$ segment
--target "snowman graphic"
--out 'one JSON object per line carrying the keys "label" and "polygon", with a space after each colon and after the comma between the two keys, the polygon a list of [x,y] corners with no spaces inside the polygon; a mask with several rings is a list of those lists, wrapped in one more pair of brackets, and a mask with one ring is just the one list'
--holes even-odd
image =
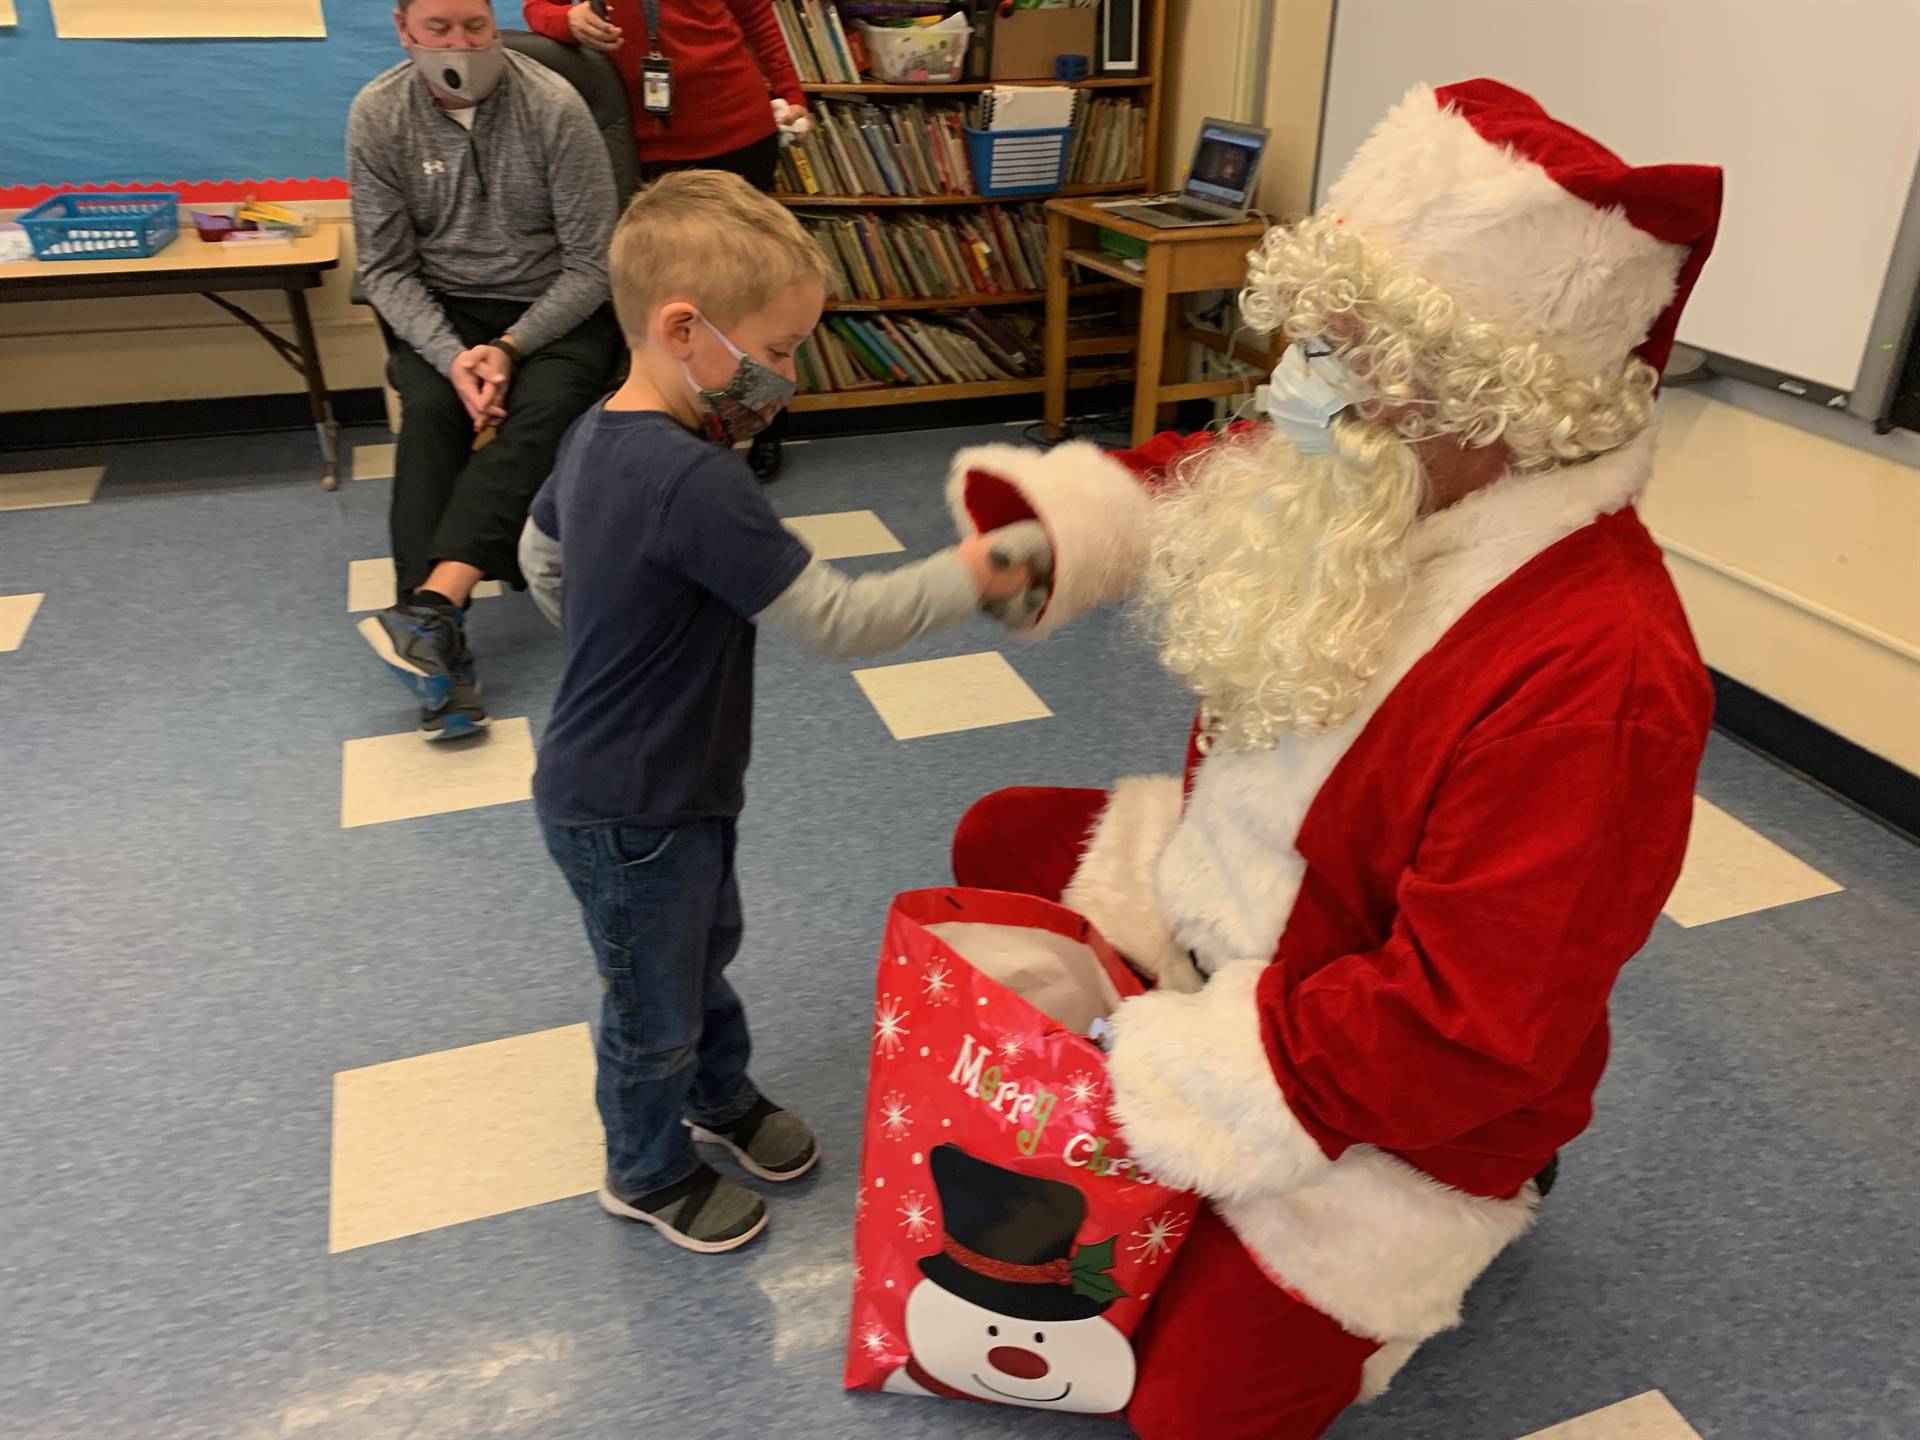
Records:
{"label": "snowman graphic", "polygon": [[883,1383],[887,1392],[936,1396],[1111,1415],[1124,1409],[1135,1384],[1135,1361],[1130,1342],[1103,1315],[1124,1293],[1108,1274],[1114,1262],[1114,1239],[1076,1248],[1073,1241],[1085,1216],[1085,1199],[1073,1185],[1019,1174],[944,1143],[930,1152],[929,1166],[942,1208],[942,1248],[919,1261],[924,1278],[908,1296],[904,1324],[911,1358]]}

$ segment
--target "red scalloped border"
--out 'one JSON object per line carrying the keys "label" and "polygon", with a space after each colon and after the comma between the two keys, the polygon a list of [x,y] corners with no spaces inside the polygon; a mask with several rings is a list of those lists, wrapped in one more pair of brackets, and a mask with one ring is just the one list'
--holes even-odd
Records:
{"label": "red scalloped border", "polygon": [[343,177],[315,178],[249,179],[117,183],[102,185],[55,184],[0,186],[0,209],[27,209],[59,194],[107,191],[125,193],[178,193],[189,203],[233,203],[252,199],[273,200],[336,200],[349,198],[349,185]]}

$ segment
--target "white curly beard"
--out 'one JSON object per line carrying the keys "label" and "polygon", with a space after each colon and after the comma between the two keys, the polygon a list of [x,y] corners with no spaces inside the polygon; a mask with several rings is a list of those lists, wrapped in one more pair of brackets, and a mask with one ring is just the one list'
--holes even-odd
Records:
{"label": "white curly beard", "polygon": [[1225,441],[1201,454],[1154,507],[1154,531],[1142,602],[1163,663],[1201,697],[1214,745],[1230,749],[1267,748],[1289,733],[1311,734],[1339,725],[1358,708],[1407,591],[1407,538],[1418,515],[1424,483],[1419,458],[1406,440],[1384,425],[1345,415],[1334,420],[1334,452],[1307,456],[1275,430]]}

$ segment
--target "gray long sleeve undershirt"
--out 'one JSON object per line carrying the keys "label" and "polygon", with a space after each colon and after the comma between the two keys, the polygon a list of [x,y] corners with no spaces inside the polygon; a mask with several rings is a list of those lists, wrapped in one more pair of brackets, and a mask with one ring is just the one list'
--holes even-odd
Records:
{"label": "gray long sleeve undershirt", "polygon": [[[971,577],[956,552],[950,548],[929,558],[880,573],[851,578],[823,561],[814,560],[774,602],[752,619],[773,629],[798,648],[821,656],[857,656],[885,652],[929,631],[960,623],[978,607],[978,596]],[[530,520],[523,529],[519,550],[520,565],[536,604],[551,623],[561,624],[561,545]]]}

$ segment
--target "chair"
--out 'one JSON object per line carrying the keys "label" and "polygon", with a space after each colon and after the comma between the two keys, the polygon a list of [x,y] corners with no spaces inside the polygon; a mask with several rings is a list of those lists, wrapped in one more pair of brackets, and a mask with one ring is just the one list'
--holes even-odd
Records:
{"label": "chair", "polygon": [[[624,207],[639,185],[639,162],[626,84],[609,56],[580,46],[571,46],[531,32],[504,29],[499,32],[506,48],[536,61],[564,78],[582,95],[608,149],[619,206]],[[396,434],[400,428],[397,397],[388,392],[389,425]],[[352,304],[368,304],[356,272],[349,290]]]}

